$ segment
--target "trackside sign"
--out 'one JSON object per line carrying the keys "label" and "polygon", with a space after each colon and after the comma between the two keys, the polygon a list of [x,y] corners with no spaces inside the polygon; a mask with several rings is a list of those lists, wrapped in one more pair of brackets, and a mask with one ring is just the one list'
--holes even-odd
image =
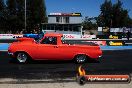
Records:
{"label": "trackside sign", "polygon": [[110,46],[124,46],[126,44],[122,41],[107,41],[107,45]]}
{"label": "trackside sign", "polygon": [[82,85],[86,83],[87,82],[123,82],[130,83],[131,79],[129,75],[90,75],[86,74],[85,70],[81,67],[83,66],[79,66],[78,71],[77,78],[77,82]]}
{"label": "trackside sign", "polygon": [[0,39],[13,39],[13,34],[0,34]]}
{"label": "trackside sign", "polygon": [[76,34],[63,34],[64,39],[95,39],[96,37],[96,35],[81,35],[83,36]]}
{"label": "trackside sign", "polygon": [[24,36],[21,34],[0,34],[0,39],[14,39],[19,38]]}

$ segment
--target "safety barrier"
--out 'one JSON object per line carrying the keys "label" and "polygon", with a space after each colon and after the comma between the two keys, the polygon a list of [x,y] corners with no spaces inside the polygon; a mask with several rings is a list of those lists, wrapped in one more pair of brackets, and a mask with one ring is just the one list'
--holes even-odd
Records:
{"label": "safety barrier", "polygon": [[[131,49],[132,51],[132,46],[101,46],[103,45],[100,46],[101,50],[126,50],[126,49],[130,50]],[[7,51],[10,44],[11,43],[0,43],[0,51]]]}
{"label": "safety barrier", "polygon": [[101,46],[99,47],[103,50],[132,50],[132,46]]}
{"label": "safety barrier", "polygon": [[[87,39],[127,39],[127,35],[122,36],[124,35],[87,35],[73,34],[63,34],[63,37],[66,39],[77,39],[81,40],[82,38],[82,40]],[[0,34],[0,39],[14,39],[22,37],[28,37],[32,38],[37,39],[40,37],[40,34]],[[129,37],[132,38],[132,36]]]}
{"label": "safety barrier", "polygon": [[8,43],[0,43],[0,51],[7,51],[10,44]]}
{"label": "safety barrier", "polygon": [[[132,49],[131,45],[132,47],[132,40],[130,40],[131,42],[128,42],[128,43],[124,41],[122,40],[124,39],[119,39],[119,37],[115,36],[109,36],[110,39],[94,39],[97,37],[94,35],[83,35],[83,36],[75,34],[63,34],[65,40],[73,44],[89,44],[89,42],[90,42],[100,45],[102,50],[111,50],[118,49],[116,50],[123,49]],[[0,34],[0,50],[7,50],[9,45],[9,43],[11,43],[15,41],[16,41],[17,38],[24,37],[28,37],[37,38],[38,36],[38,34],[22,34],[24,35],[20,34]],[[110,38],[115,38],[113,39]]]}

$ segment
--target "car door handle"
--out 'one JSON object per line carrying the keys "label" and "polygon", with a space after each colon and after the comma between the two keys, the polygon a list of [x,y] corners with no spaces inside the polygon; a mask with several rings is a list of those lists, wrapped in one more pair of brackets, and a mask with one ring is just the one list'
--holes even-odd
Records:
{"label": "car door handle", "polygon": [[58,46],[54,46],[54,48],[58,48]]}

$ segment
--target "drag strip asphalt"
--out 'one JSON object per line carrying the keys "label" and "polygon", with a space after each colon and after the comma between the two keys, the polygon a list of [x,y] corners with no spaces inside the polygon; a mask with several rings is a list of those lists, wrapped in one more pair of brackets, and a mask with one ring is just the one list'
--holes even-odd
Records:
{"label": "drag strip asphalt", "polygon": [[[40,80],[54,79],[52,80],[61,79],[69,79],[73,78],[75,80],[74,78],[76,77],[78,67],[81,65],[75,63],[71,61],[34,61],[26,64],[22,64],[14,63],[10,62],[10,58],[7,53],[6,51],[0,51],[0,79],[8,78],[17,79],[21,79],[36,80]],[[82,65],[84,69],[85,69],[87,74],[131,74],[132,72],[132,50],[118,50],[114,51],[110,50],[112,51],[103,51],[103,55],[102,58],[99,59],[99,61],[90,61]]]}

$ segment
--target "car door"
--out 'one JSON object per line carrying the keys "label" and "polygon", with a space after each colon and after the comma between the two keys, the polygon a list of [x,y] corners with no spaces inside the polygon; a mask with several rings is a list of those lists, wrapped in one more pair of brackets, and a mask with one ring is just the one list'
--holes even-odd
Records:
{"label": "car door", "polygon": [[59,46],[57,44],[57,37],[52,37],[48,36],[50,37],[45,37],[44,41],[43,39],[42,41],[39,45],[38,43],[38,49],[36,53],[37,53],[37,58],[41,60],[41,59],[48,60],[55,60],[60,59],[59,54]]}
{"label": "car door", "polygon": [[60,59],[65,60],[69,60],[73,59],[76,52],[76,48],[73,47],[73,46],[65,44],[61,44],[63,45],[59,46],[59,50],[60,54],[59,52]]}

